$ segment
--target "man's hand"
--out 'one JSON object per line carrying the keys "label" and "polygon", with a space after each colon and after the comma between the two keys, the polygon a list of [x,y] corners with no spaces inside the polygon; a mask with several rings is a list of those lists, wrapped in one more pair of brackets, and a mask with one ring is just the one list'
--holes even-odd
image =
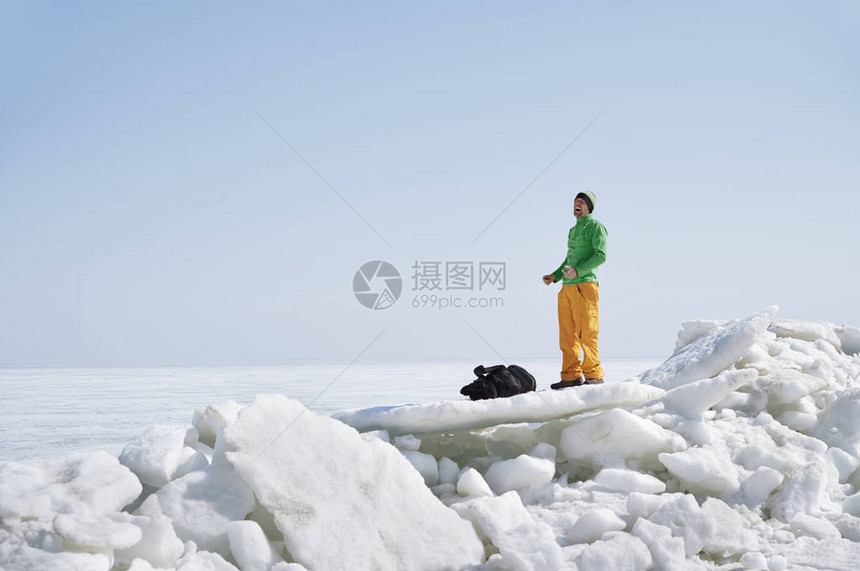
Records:
{"label": "man's hand", "polygon": [[551,275],[545,275],[541,278],[545,284],[545,285],[549,285],[553,283],[554,281],[554,276],[550,274]]}
{"label": "man's hand", "polygon": [[578,273],[576,269],[569,266],[565,266],[563,272],[564,276],[570,279],[576,278],[578,275]]}

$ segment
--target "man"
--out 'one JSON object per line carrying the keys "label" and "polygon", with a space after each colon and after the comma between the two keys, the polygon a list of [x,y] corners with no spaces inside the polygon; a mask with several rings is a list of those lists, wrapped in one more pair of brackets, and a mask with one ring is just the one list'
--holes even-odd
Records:
{"label": "man", "polygon": [[598,285],[595,269],[606,260],[607,231],[603,224],[592,217],[597,197],[591,191],[582,191],[575,196],[574,207],[575,225],[569,231],[567,256],[558,269],[542,278],[546,286],[563,278],[563,285],[558,295],[559,337],[563,360],[560,382],[550,385],[554,390],[585,384],[597,384],[603,382],[604,373],[601,367],[598,351],[599,318],[598,313]]}

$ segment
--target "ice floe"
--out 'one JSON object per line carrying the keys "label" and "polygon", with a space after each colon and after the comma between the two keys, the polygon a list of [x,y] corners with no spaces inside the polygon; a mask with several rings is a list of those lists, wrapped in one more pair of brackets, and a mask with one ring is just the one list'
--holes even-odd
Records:
{"label": "ice floe", "polygon": [[472,570],[631,569],[852,569],[860,567],[860,335],[856,327],[776,318],[776,306],[743,319],[687,321],[681,326],[674,352],[664,363],[627,381],[481,401],[462,400],[342,411],[323,417],[283,395],[260,395],[253,403],[220,402],[195,411],[189,425],[152,426],[126,446],[119,458],[101,452],[31,463],[11,462],[0,465],[0,568],[7,570],[192,570],[291,571],[303,569],[468,569]]}

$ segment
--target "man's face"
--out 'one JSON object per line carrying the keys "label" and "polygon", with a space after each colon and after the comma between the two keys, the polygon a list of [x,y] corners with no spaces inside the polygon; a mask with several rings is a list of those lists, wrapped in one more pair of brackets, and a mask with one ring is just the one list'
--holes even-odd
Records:
{"label": "man's face", "polygon": [[589,214],[589,210],[587,204],[584,199],[580,198],[576,198],[574,202],[574,214],[577,219],[585,215]]}

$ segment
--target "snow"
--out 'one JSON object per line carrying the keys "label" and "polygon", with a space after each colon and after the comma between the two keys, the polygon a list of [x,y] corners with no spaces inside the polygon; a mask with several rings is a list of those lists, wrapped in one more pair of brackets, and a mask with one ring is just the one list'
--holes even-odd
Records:
{"label": "snow", "polygon": [[679,481],[684,489],[705,494],[721,496],[732,494],[740,490],[739,471],[726,452],[721,450],[716,451],[703,447],[697,447],[675,453],[663,453],[658,456],[659,461],[668,469],[669,473]]}
{"label": "snow", "polygon": [[581,387],[576,391],[543,391],[526,393],[508,398],[477,401],[449,401],[417,405],[378,407],[369,409],[340,411],[333,413],[333,417],[363,432],[382,429],[392,434],[412,434],[485,428],[507,423],[528,422],[543,422],[595,410],[610,409],[621,406],[634,406],[660,397],[664,392],[653,387],[629,383]]}
{"label": "snow", "polygon": [[177,535],[183,541],[193,541],[200,549],[224,555],[229,554],[229,548],[226,527],[230,522],[242,520],[255,508],[254,495],[249,487],[230,465],[222,462],[186,475],[169,483],[144,501],[140,508],[141,513],[154,516],[163,515],[171,519]]}
{"label": "snow", "polygon": [[546,570],[559,569],[563,563],[561,547],[556,543],[552,530],[547,524],[535,521],[524,506],[520,497],[516,492],[511,491],[499,496],[474,498],[453,505],[457,513],[473,523],[480,536],[497,548],[506,568],[513,570]]}
{"label": "snow", "polygon": [[609,489],[624,492],[639,492],[656,494],[660,494],[666,490],[666,484],[659,479],[653,476],[633,470],[614,468],[605,468],[596,474],[593,479],[596,483]]}
{"label": "snow", "polygon": [[52,522],[54,531],[62,540],[64,546],[73,550],[111,551],[130,547],[140,542],[142,538],[142,532],[141,528],[130,523],[117,522],[107,517],[95,518],[91,516],[76,514],[58,514]]}
{"label": "snow", "polygon": [[683,539],[686,556],[691,556],[704,550],[708,538],[714,533],[715,522],[705,517],[701,507],[694,496],[680,493],[677,497],[673,498],[666,502],[655,512],[647,518],[650,522],[669,528],[674,536]]}
{"label": "snow", "polygon": [[568,460],[600,467],[609,464],[623,463],[631,467],[641,467],[647,469],[660,469],[657,458],[660,453],[682,449],[685,445],[683,439],[676,434],[661,427],[653,421],[619,408],[604,412],[576,421],[562,431],[559,450]]}
{"label": "snow", "polygon": [[242,571],[268,571],[275,565],[284,561],[269,542],[259,524],[253,521],[235,521],[227,524],[226,528],[229,541],[230,551],[237,562]]}
{"label": "snow", "polygon": [[573,543],[590,543],[599,539],[607,532],[624,530],[627,526],[626,522],[619,517],[615,512],[607,508],[597,508],[582,515],[566,533],[567,539]]}
{"label": "snow", "polygon": [[743,486],[743,497],[746,505],[753,507],[761,504],[785,481],[785,476],[779,471],[767,466],[760,466],[747,478]]}
{"label": "snow", "polygon": [[113,561],[113,549],[128,547],[142,539],[141,529],[115,519],[123,507],[134,501],[143,489],[136,477],[114,457],[103,452],[84,455],[75,455],[62,459],[41,461],[30,464],[11,462],[0,465],[0,569],[82,569],[109,569]]}
{"label": "snow", "polygon": [[189,541],[186,545],[186,552],[180,559],[177,564],[177,571],[240,571],[236,567],[219,555],[215,553],[204,551],[199,551],[193,541]]}
{"label": "snow", "polygon": [[746,569],[768,569],[768,562],[764,555],[758,552],[750,552],[741,556],[740,561],[741,565]]}
{"label": "snow", "polygon": [[776,306],[772,306],[746,319],[724,326],[715,328],[690,344],[679,349],[672,357],[656,368],[642,374],[639,379],[643,384],[656,386],[666,389],[674,388],[687,383],[713,377],[738,361],[761,336],[772,322],[777,310]]}
{"label": "snow", "polygon": [[713,407],[739,388],[757,377],[756,371],[751,369],[744,369],[737,371],[726,371],[713,378],[706,379],[682,385],[667,391],[663,398],[665,404],[676,411],[687,416],[695,416]]}
{"label": "snow", "polygon": [[456,492],[462,496],[469,497],[469,496],[476,497],[487,496],[492,497],[494,493],[482,475],[475,468],[467,468],[462,472],[456,485]]}
{"label": "snow", "polygon": [[398,449],[406,451],[416,451],[420,450],[421,440],[410,433],[405,435],[401,435],[394,438],[394,444]]}
{"label": "snow", "polygon": [[846,325],[834,325],[834,331],[839,338],[842,351],[848,354],[856,354],[860,353],[860,328]]}
{"label": "snow", "polygon": [[490,487],[495,493],[500,494],[514,490],[521,490],[533,486],[538,486],[551,482],[556,471],[556,466],[554,461],[542,458],[536,458],[524,454],[512,459],[500,461],[491,465],[486,474],[486,480]]}
{"label": "snow", "polygon": [[216,439],[221,430],[226,426],[235,422],[243,406],[235,401],[230,400],[224,402],[210,405],[204,408],[199,408],[195,410],[192,420],[192,424],[198,432],[198,441],[214,449]]}
{"label": "snow", "polygon": [[826,323],[816,323],[793,320],[778,319],[772,322],[768,329],[779,337],[799,339],[810,342],[821,340],[831,344],[838,350],[841,350],[841,340],[833,325]]}
{"label": "snow", "polygon": [[420,566],[436,569],[457,569],[482,561],[485,550],[470,525],[441,503],[429,490],[421,476],[396,448],[379,440],[364,440],[357,431],[336,420],[314,414],[297,402],[280,395],[263,395],[239,413],[238,421],[223,430],[227,460],[250,486],[258,500],[272,515],[293,560],[315,569],[339,569],[346,560],[356,568],[399,569]]}
{"label": "snow", "polygon": [[860,388],[844,391],[820,413],[818,422],[813,431],[816,437],[829,445],[843,450],[854,458],[860,457],[860,424],[854,421],[860,414]]}
{"label": "snow", "polygon": [[743,319],[686,321],[681,327],[674,354],[662,364],[626,381],[484,401],[463,400],[318,413],[283,395],[263,394],[248,404],[226,401],[195,409],[189,424],[154,425],[126,444],[119,457],[103,452],[86,452],[57,459],[0,463],[0,568],[5,570],[294,571],[305,569],[455,569],[487,570],[616,569],[852,569],[860,559],[860,328],[776,318],[775,306]]}
{"label": "snow", "polygon": [[652,558],[652,562],[656,568],[666,571],[674,571],[687,568],[685,556],[684,540],[680,537],[674,536],[668,527],[656,524],[644,518],[638,518],[633,526],[631,534],[639,539],[646,545]]}
{"label": "snow", "polygon": [[188,428],[183,426],[154,425],[147,428],[145,432],[126,445],[119,457],[120,462],[130,468],[139,478],[142,484],[158,488],[170,482],[176,474],[182,460]]}
{"label": "snow", "polygon": [[653,561],[650,551],[643,541],[631,534],[617,534],[590,545],[580,554],[575,563],[579,569],[628,569],[632,571],[644,571],[650,568]]}
{"label": "snow", "polygon": [[402,450],[403,455],[422,476],[426,485],[430,487],[436,486],[440,482],[439,471],[439,466],[437,460],[433,455],[420,452],[413,450]]}
{"label": "snow", "polygon": [[445,484],[452,484],[456,485],[460,472],[460,468],[456,462],[447,457],[443,457],[438,460],[439,482]]}
{"label": "snow", "polygon": [[184,544],[177,536],[170,518],[163,515],[146,516],[142,515],[134,515],[123,513],[124,520],[137,526],[141,531],[141,540],[133,545],[125,549],[120,549],[114,552],[117,561],[130,563],[137,559],[145,561],[155,567],[168,568],[173,567],[184,552]]}

